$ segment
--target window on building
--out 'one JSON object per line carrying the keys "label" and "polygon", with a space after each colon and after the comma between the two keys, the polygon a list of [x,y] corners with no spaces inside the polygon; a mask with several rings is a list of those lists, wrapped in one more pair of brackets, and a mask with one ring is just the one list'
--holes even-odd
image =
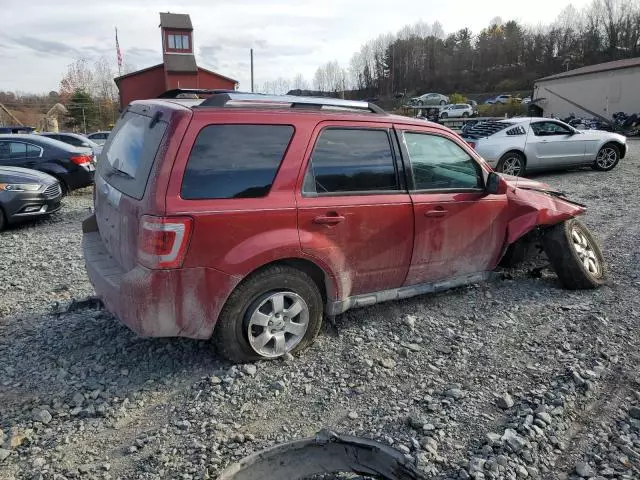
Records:
{"label": "window on building", "polygon": [[266,196],[269,192],[294,131],[293,127],[288,125],[210,125],[200,131],[190,154],[184,175],[181,190],[182,198],[191,200],[198,199],[254,198]]}
{"label": "window on building", "polygon": [[180,50],[190,50],[190,41],[188,35],[176,34],[168,34],[167,37],[167,44],[169,49]]}
{"label": "window on building", "polygon": [[309,168],[305,177],[304,188],[304,193],[316,193],[320,195],[330,193],[353,192],[393,191],[399,189],[394,160],[387,130],[352,129],[328,128],[323,131],[318,138],[312,154]]}

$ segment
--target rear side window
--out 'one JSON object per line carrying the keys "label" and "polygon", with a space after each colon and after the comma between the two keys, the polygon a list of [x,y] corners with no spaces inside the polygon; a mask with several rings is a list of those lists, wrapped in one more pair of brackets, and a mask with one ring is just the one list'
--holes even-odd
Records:
{"label": "rear side window", "polygon": [[387,130],[329,128],[322,131],[318,138],[312,154],[309,168],[305,177],[303,191],[307,193],[327,194],[345,192],[358,192],[391,191],[399,189],[394,159]]}
{"label": "rear side window", "polygon": [[154,121],[149,116],[127,111],[117,124],[113,134],[102,157],[105,161],[98,162],[98,172],[107,182],[121,192],[136,199],[141,199],[144,195],[145,189],[154,160],[167,128],[168,123],[162,120]]}
{"label": "rear side window", "polygon": [[210,125],[200,131],[190,154],[184,174],[181,191],[182,198],[190,200],[201,199],[251,198],[263,197],[268,194],[294,132],[293,127],[288,125]]}

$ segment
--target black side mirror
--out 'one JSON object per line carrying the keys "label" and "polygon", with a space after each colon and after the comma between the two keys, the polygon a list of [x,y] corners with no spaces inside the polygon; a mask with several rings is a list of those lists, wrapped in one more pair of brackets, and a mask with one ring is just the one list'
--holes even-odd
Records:
{"label": "black side mirror", "polygon": [[486,193],[491,194],[498,194],[500,191],[501,177],[495,172],[490,172],[488,176],[485,188]]}

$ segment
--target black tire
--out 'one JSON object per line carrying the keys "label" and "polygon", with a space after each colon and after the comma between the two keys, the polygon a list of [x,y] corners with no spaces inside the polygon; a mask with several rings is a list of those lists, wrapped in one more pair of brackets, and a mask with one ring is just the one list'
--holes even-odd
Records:
{"label": "black tire", "polygon": [[425,103],[421,100],[418,100],[417,103],[418,106],[423,106],[424,104]]}
{"label": "black tire", "polygon": [[441,106],[445,105],[448,103],[444,100],[441,100],[439,103]]}
{"label": "black tire", "polygon": [[499,172],[515,176],[524,176],[526,169],[526,161],[524,156],[520,152],[512,151],[504,154],[500,159],[495,170]]}
{"label": "black tire", "polygon": [[[547,229],[543,235],[543,243],[545,252],[553,268],[564,287],[570,289],[595,289],[605,283],[605,273],[604,260],[599,246],[587,228],[577,219],[571,219]],[[584,238],[593,256],[595,268],[587,268],[585,260],[585,256],[578,251],[574,237],[575,231]]]}
{"label": "black tire", "polygon": [[[609,171],[613,169],[618,163],[620,159],[620,151],[619,147],[613,144],[605,144],[600,150],[592,166],[593,169],[599,171]],[[607,154],[608,158],[600,158]]]}
{"label": "black tire", "polygon": [[448,118],[448,114],[445,112],[444,111],[441,115],[441,118],[445,119]]}
{"label": "black tire", "polygon": [[277,358],[264,356],[255,351],[250,344],[247,332],[249,327],[249,313],[255,311],[256,305],[265,295],[280,292],[292,292],[298,295],[305,301],[308,308],[309,316],[307,328],[302,339],[289,353],[295,353],[303,350],[310,346],[316,337],[322,325],[323,313],[323,302],[321,294],[317,285],[309,275],[295,268],[276,265],[258,272],[243,281],[231,294],[220,314],[214,333],[214,340],[217,350],[221,355],[234,362],[238,363]]}
{"label": "black tire", "polygon": [[0,207],[0,231],[2,231],[5,227],[7,223],[5,217],[3,210]]}
{"label": "black tire", "polygon": [[469,113],[467,112],[463,112],[462,116],[463,118],[467,118],[469,117]]}

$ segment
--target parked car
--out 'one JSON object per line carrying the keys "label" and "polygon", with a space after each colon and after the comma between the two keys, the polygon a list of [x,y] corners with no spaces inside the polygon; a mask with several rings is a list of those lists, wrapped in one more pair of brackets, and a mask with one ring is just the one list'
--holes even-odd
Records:
{"label": "parked car", "polygon": [[578,130],[558,120],[546,118],[534,118],[524,117],[504,120],[478,123],[465,131],[463,136],[487,162],[499,172],[521,177],[525,172],[538,170],[564,169],[575,166],[589,165],[596,170],[607,171],[612,170],[627,153],[626,137],[614,133],[595,130]]}
{"label": "parked car", "polygon": [[186,104],[181,100],[161,99],[134,101],[121,116],[97,166],[94,213],[83,222],[83,249],[89,278],[108,309],[142,336],[181,336],[215,340],[218,352],[236,362],[274,358],[307,348],[320,330],[323,315],[334,316],[352,308],[473,283],[488,278],[506,250],[532,233],[554,251],[549,256],[562,282],[569,288],[594,288],[604,281],[602,254],[586,228],[574,218],[586,209],[560,196],[541,183],[499,176],[462,138],[441,125],[386,113],[374,104],[336,99],[227,93]]}
{"label": "parked car", "polygon": [[62,192],[58,180],[50,175],[34,170],[16,167],[8,167],[0,166],[0,232],[8,225],[30,219],[39,218],[53,214],[61,208],[61,202]]}
{"label": "parked car", "polygon": [[87,138],[91,140],[97,144],[101,146],[103,146],[106,142],[110,133],[109,131],[99,131],[86,135]]}
{"label": "parked car", "polygon": [[90,149],[96,159],[102,151],[102,146],[82,135],[68,132],[42,132],[40,135],[55,139],[79,148]]}
{"label": "parked car", "polygon": [[495,97],[485,101],[485,104],[507,104],[511,102],[512,100],[515,101],[515,100],[520,101],[517,97],[513,97],[512,95],[499,95]]}
{"label": "parked car", "polygon": [[443,106],[449,104],[449,97],[441,94],[435,93],[427,93],[420,96],[411,98],[410,104],[417,106],[425,106],[429,105],[432,106],[439,105]]}
{"label": "parked car", "polygon": [[466,118],[472,116],[474,113],[472,106],[468,104],[453,104],[447,106],[441,110],[440,114],[440,118]]}
{"label": "parked car", "polygon": [[93,155],[85,149],[81,149],[51,138],[33,134],[25,135],[0,135],[0,166],[11,166],[35,169],[51,175],[58,179],[64,194],[76,189],[92,185],[95,168],[93,161]]}

